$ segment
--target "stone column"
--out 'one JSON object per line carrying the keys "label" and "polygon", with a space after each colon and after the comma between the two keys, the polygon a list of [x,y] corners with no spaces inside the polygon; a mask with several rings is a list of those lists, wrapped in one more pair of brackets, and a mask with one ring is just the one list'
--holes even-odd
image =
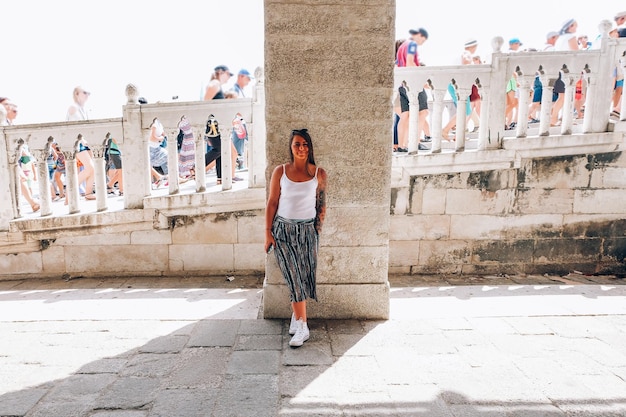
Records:
{"label": "stone column", "polygon": [[265,156],[266,142],[265,105],[265,83],[263,70],[260,67],[256,69],[254,74],[256,82],[253,95],[252,122],[252,130],[249,134],[248,149],[248,172],[249,180],[248,184],[249,188],[262,188],[266,186],[265,170],[266,168],[266,160]]}
{"label": "stone column", "polygon": [[516,134],[516,138],[523,138],[527,137],[528,123],[529,95],[530,87],[534,81],[535,75],[523,75],[520,77],[519,98],[518,113],[517,117]]}
{"label": "stone column", "polygon": [[76,150],[74,149],[67,151],[62,151],[65,157],[66,173],[65,172],[66,182],[66,188],[65,192],[68,203],[68,214],[74,214],[80,212],[79,199],[79,194],[78,171],[76,157]]}
{"label": "stone column", "polygon": [[433,96],[433,106],[432,115],[431,132],[432,142],[431,153],[441,153],[442,149],[442,116],[444,108],[443,101],[447,90],[443,89],[435,89],[432,90]]}
{"label": "stone column", "polygon": [[[312,136],[317,164],[328,172],[327,217],[320,239],[317,281],[319,302],[308,301],[308,313],[311,318],[349,318],[386,319],[389,314],[388,259],[389,248],[391,141],[393,128],[392,104],[395,28],[395,1],[377,0],[362,2],[339,0],[328,3],[319,3],[306,0],[265,0],[265,41],[267,157],[266,179],[276,166],[289,161],[289,137],[292,129],[307,128]],[[289,318],[291,314],[289,294],[272,254],[268,256],[263,299],[263,314],[265,318]],[[363,61],[363,51],[369,51],[367,62]],[[346,35],[349,27],[349,42],[344,42]]]}
{"label": "stone column", "polygon": [[546,74],[540,74],[540,78],[542,85],[542,92],[540,113],[539,136],[550,136],[550,128],[552,104],[552,100],[554,85],[556,78],[549,78]]}
{"label": "stone column", "polygon": [[17,192],[15,173],[16,154],[7,144],[7,140],[3,131],[0,127],[0,168],[1,172],[7,172],[8,175],[0,175],[0,231],[8,231],[11,220],[18,217],[17,206],[17,201],[16,190]]}
{"label": "stone column", "polygon": [[33,157],[34,155],[35,160],[34,164],[37,171],[40,207],[40,212],[41,216],[48,216],[52,214],[52,203],[50,182],[47,162],[47,158],[50,154],[53,138],[49,137],[44,149],[34,150],[32,152]]}
{"label": "stone column", "polygon": [[105,146],[101,145],[92,145],[91,148],[93,156],[94,170],[94,177],[96,196],[96,210],[99,212],[108,210],[107,202],[108,196],[106,184],[106,162],[104,157],[105,151]]}
{"label": "stone column", "polygon": [[456,152],[463,152],[465,149],[467,118],[467,111],[469,96],[471,93],[471,88],[466,88],[458,87],[457,90],[458,96],[456,120],[455,149]]}
{"label": "stone column", "polygon": [[204,138],[204,130],[198,132],[194,137],[195,143],[195,176],[196,192],[200,193],[206,191],[206,183],[205,160],[205,155],[207,147],[206,142]]}
{"label": "stone column", "polygon": [[142,124],[141,106],[137,102],[138,93],[135,86],[129,84],[126,89],[126,93],[128,100],[127,104],[123,108],[123,155],[125,163],[123,165],[124,199],[124,209],[136,209],[143,208],[143,199],[151,194],[151,180],[149,156],[148,143],[150,133],[148,121],[145,127]]}

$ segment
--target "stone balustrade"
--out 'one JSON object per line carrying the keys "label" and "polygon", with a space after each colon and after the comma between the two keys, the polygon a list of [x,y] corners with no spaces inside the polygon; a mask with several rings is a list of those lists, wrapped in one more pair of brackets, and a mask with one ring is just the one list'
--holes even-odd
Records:
{"label": "stone balustrade", "polygon": [[[8,230],[11,221],[23,217],[20,204],[21,196],[17,171],[20,152],[23,145],[28,145],[38,171],[39,194],[41,209],[38,215],[42,217],[52,216],[52,196],[46,161],[52,142],[58,143],[66,159],[66,192],[68,196],[67,215],[74,215],[86,212],[79,198],[78,172],[76,156],[81,138],[87,142],[93,154],[95,178],[96,212],[103,212],[108,210],[104,151],[106,140],[110,136],[116,139],[123,156],[124,209],[140,209],[145,206],[146,198],[152,195],[148,145],[151,122],[157,117],[163,125],[168,139],[169,173],[178,173],[177,143],[178,124],[183,116],[191,123],[196,145],[196,166],[204,166],[204,156],[206,149],[204,137],[206,123],[209,115],[213,114],[219,122],[222,144],[222,166],[223,172],[221,190],[226,191],[232,189],[231,135],[233,118],[239,112],[246,121],[249,135],[248,150],[248,187],[262,189],[265,185],[265,149],[264,90],[263,75],[260,67],[256,72],[256,82],[253,98],[245,98],[214,101],[158,103],[140,105],[137,101],[138,93],[136,87],[129,85],[126,90],[128,101],[123,107],[123,118],[113,119],[21,125],[3,127],[0,132],[0,169],[5,175],[0,176],[0,230]],[[195,169],[195,193],[200,194],[206,191],[205,169]],[[168,176],[169,187],[168,194],[173,197],[180,195],[181,191],[176,174]]]}
{"label": "stone balustrade", "polygon": [[[612,71],[617,66],[619,71],[623,73],[626,62],[623,58],[626,52],[626,39],[615,39],[606,37],[610,26],[605,23],[600,25],[605,34],[600,49],[594,50],[558,52],[552,51],[507,53],[499,52],[503,41],[501,37],[493,40],[494,51],[489,65],[403,67],[395,70],[395,90],[405,81],[411,101],[409,124],[409,155],[418,153],[418,119],[417,94],[425,88],[430,88],[433,99],[430,107],[432,146],[430,153],[442,153],[442,127],[444,103],[449,84],[453,85],[458,97],[455,152],[464,152],[466,147],[465,110],[473,84],[477,85],[482,98],[480,127],[478,137],[477,150],[501,149],[506,136],[521,138],[529,136],[528,113],[530,90],[535,77],[539,76],[542,82],[541,119],[538,129],[532,132],[532,136],[568,135],[574,133],[573,112],[573,101],[576,81],[582,76],[586,78],[587,84],[585,112],[580,133],[597,133],[606,132],[613,128],[610,118],[613,87]],[[505,86],[513,76],[517,77],[519,102],[517,117],[516,130],[511,132],[505,130]],[[560,73],[565,85],[565,101],[562,111],[562,122],[559,129],[550,129],[550,117],[553,87]],[[622,100],[621,121],[626,117],[626,100]]]}

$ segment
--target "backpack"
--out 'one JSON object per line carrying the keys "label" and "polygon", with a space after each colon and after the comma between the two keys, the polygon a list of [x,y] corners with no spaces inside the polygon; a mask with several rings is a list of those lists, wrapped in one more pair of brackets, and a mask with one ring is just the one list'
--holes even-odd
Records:
{"label": "backpack", "polygon": [[179,132],[177,136],[177,148],[179,152],[181,149],[184,137],[184,134],[181,128],[180,130],[179,128]]}
{"label": "backpack", "polygon": [[234,132],[239,139],[247,139],[248,133],[247,135],[247,130],[246,126],[245,121],[241,115],[240,113],[237,113],[232,122]]}
{"label": "backpack", "polygon": [[217,120],[213,114],[210,114],[207,121],[206,125],[206,129],[205,133],[207,137],[212,138],[220,136],[219,126]]}

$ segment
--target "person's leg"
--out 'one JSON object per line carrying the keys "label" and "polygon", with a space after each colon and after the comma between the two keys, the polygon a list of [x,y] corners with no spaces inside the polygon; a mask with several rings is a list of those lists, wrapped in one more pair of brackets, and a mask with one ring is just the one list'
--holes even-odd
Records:
{"label": "person's leg", "polygon": [[83,169],[80,172],[78,176],[78,185],[85,181],[85,193],[86,197],[93,193],[94,177],[94,167],[93,160],[89,151],[85,150],[78,153],[76,155],[77,160],[83,165]]}
{"label": "person's leg", "polygon": [[564,93],[558,93],[558,98],[554,101],[551,113],[551,125],[555,127],[558,123],[559,119],[559,113],[563,106],[565,97]]}
{"label": "person's leg", "polygon": [[406,111],[401,113],[400,118],[398,125],[398,149],[408,149],[409,123],[409,113],[410,112]]}
{"label": "person's leg", "polygon": [[32,194],[29,186],[28,185],[28,179],[22,177],[20,182],[22,195],[31,206],[33,212],[35,212],[39,210],[40,209],[40,205],[36,202],[32,196]]}
{"label": "person's leg", "polygon": [[296,320],[300,320],[301,319],[305,322],[307,322],[306,305],[306,301],[302,301],[300,302],[292,302],[292,308],[295,315]]}
{"label": "person's leg", "polygon": [[54,179],[57,185],[57,187],[59,191],[59,197],[61,198],[65,198],[65,194],[64,185],[62,179],[62,172],[60,171],[56,171],[55,170]]}

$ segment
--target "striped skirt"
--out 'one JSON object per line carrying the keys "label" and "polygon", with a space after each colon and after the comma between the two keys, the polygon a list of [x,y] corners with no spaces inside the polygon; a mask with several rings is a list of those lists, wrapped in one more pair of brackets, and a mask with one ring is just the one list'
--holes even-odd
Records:
{"label": "striped skirt", "polygon": [[[162,147],[158,146],[156,147],[150,146],[150,160],[151,166],[156,167],[163,167],[167,165],[168,159],[168,154],[166,149]],[[167,172],[164,173],[167,174]]]}
{"label": "striped skirt", "polygon": [[300,302],[310,298],[317,301],[316,286],[316,276],[317,258],[319,237],[314,225],[314,219],[302,220],[286,219],[276,215],[272,228],[272,232],[276,243],[274,252],[280,269],[290,292],[291,302]]}

